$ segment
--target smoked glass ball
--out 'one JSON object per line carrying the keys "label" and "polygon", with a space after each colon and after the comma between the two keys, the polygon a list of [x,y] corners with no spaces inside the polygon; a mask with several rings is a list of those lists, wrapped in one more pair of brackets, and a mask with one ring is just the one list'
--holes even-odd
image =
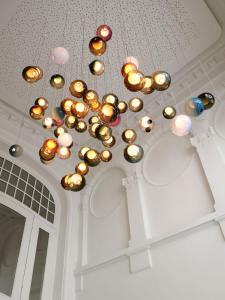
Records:
{"label": "smoked glass ball", "polygon": [[89,172],[89,168],[87,164],[84,162],[80,162],[76,165],[75,170],[75,172],[80,174],[84,176]]}
{"label": "smoked glass ball", "polygon": [[162,113],[164,117],[164,118],[169,119],[173,119],[176,115],[176,109],[174,107],[170,106],[165,106],[162,112]]}
{"label": "smoked glass ball", "polygon": [[144,79],[144,84],[142,89],[141,90],[142,93],[145,94],[150,94],[154,91],[153,82],[154,84],[153,79],[151,76],[145,76]]}
{"label": "smoked glass ball", "polygon": [[124,157],[128,162],[132,163],[136,163],[140,161],[143,158],[144,152],[143,148],[139,145],[135,144],[129,144],[124,150]]}
{"label": "smoked glass ball", "polygon": [[104,162],[108,162],[112,159],[112,155],[111,151],[108,150],[104,150],[100,153],[99,157],[100,155],[100,159]]}
{"label": "smoked glass ball", "polygon": [[18,157],[22,155],[23,153],[23,149],[19,144],[15,144],[13,145],[9,148],[9,152],[11,156],[16,157]]}
{"label": "smoked glass ball", "polygon": [[74,100],[67,98],[63,100],[62,99],[60,106],[63,112],[68,115],[72,115],[71,108],[74,101]]}
{"label": "smoked glass ball", "polygon": [[87,104],[83,102],[77,102],[75,100],[71,107],[71,111],[74,116],[78,118],[86,118],[84,117],[88,114],[89,108]]}
{"label": "smoked glass ball", "polygon": [[73,141],[72,136],[68,133],[63,133],[59,135],[58,138],[58,143],[62,146],[66,147],[70,147],[72,145]]}
{"label": "smoked glass ball", "polygon": [[58,142],[57,141],[57,140],[50,138],[48,139],[46,139],[43,144],[42,148],[44,153],[50,154],[54,154],[56,153],[59,146]]}
{"label": "smoked glass ball", "polygon": [[107,140],[102,142],[102,143],[105,147],[110,148],[114,146],[116,142],[116,140],[114,136],[112,136]]}
{"label": "smoked glass ball", "polygon": [[29,83],[33,83],[38,81],[43,78],[43,73],[42,69],[36,66],[28,66],[23,69],[22,75],[25,81],[27,81]]}
{"label": "smoked glass ball", "polygon": [[44,97],[40,97],[35,100],[35,105],[37,105],[41,107],[42,107],[43,110],[46,110],[48,107],[48,103],[47,99],[43,98]]}
{"label": "smoked glass ball", "polygon": [[67,116],[65,119],[65,124],[68,128],[72,129],[70,128],[75,128],[77,122],[77,118],[75,116],[71,115],[72,116]]}
{"label": "smoked glass ball", "polygon": [[94,75],[95,75],[99,76],[103,74],[105,70],[105,66],[103,61],[97,60],[93,60],[95,61],[92,61],[89,65],[90,72]]}
{"label": "smoked glass ball", "polygon": [[69,89],[71,94],[75,97],[79,98],[83,97],[85,92],[87,89],[87,85],[84,81],[80,80],[75,80],[71,82]]}
{"label": "smoked glass ball", "polygon": [[99,116],[95,116],[95,115],[91,117],[90,117],[88,121],[89,124],[100,123],[101,122]]}
{"label": "smoked glass ball", "polygon": [[96,35],[102,39],[103,41],[107,41],[111,39],[112,35],[112,30],[108,25],[104,24],[101,25],[97,28]]}
{"label": "smoked glass ball", "polygon": [[104,124],[99,126],[98,126],[95,131],[96,136],[99,140],[104,141],[108,140],[111,137],[112,133],[112,129],[108,126]]}
{"label": "smoked glass ball", "polygon": [[101,124],[99,123],[92,123],[94,124],[90,124],[89,127],[88,131],[90,135],[90,136],[95,137],[96,137],[96,132],[97,128],[101,126]]}
{"label": "smoked glass ball", "polygon": [[203,103],[200,98],[196,97],[193,97],[193,98],[187,101],[185,105],[185,111],[187,115],[194,117],[196,117],[203,113],[204,109],[204,107]]}
{"label": "smoked glass ball", "polygon": [[67,147],[62,146],[58,148],[57,153],[58,158],[63,159],[68,159],[71,155],[71,150]]}
{"label": "smoked glass ball", "polygon": [[43,128],[48,129],[52,129],[50,128],[54,127],[54,120],[50,117],[46,117],[42,120],[42,124]]}
{"label": "smoked glass ball", "polygon": [[149,116],[146,116],[142,117],[139,121],[139,126],[142,130],[146,132],[150,132],[153,128],[154,127],[154,123],[150,117]]}
{"label": "smoked glass ball", "polygon": [[203,93],[198,96],[199,100],[200,98],[204,106],[204,109],[209,109],[214,105],[215,101],[215,100],[214,96],[210,93],[206,92],[207,93]]}
{"label": "smoked glass ball", "polygon": [[102,99],[102,103],[110,103],[114,105],[114,106],[118,106],[119,100],[118,98],[115,94],[111,93],[107,93],[109,94],[105,94]]}
{"label": "smoked glass ball", "polygon": [[122,134],[122,138],[124,142],[131,144],[132,143],[136,140],[137,136],[136,132],[134,131],[136,130],[130,129],[125,129]]}
{"label": "smoked glass ball", "polygon": [[65,83],[65,81],[62,75],[58,74],[56,74],[52,76],[50,80],[50,85],[54,88],[59,89],[63,88],[63,87]]}
{"label": "smoked glass ball", "polygon": [[119,110],[120,114],[125,113],[127,110],[128,106],[126,102],[121,100],[121,102],[120,100],[117,106],[117,107]]}
{"label": "smoked glass ball", "polygon": [[130,71],[126,76],[124,80],[124,83],[127,89],[134,92],[142,90],[142,89],[144,86],[144,74],[137,70],[132,70],[134,71]]}
{"label": "smoked glass ball", "polygon": [[78,120],[75,126],[75,130],[80,133],[82,133],[86,131],[87,130],[87,126],[86,122],[82,120]]}
{"label": "smoked glass ball", "polygon": [[118,109],[112,104],[108,103],[104,103],[99,110],[99,116],[102,122],[106,123],[110,123],[115,121],[117,117],[118,113]]}
{"label": "smoked glass ball", "polygon": [[53,49],[51,53],[51,58],[53,62],[59,65],[63,65],[67,63],[69,59],[69,54],[68,50],[63,47],[57,47]]}
{"label": "smoked glass ball", "polygon": [[129,63],[133,63],[136,67],[138,70],[139,64],[139,63],[136,57],[130,56],[129,56],[125,58],[124,63],[125,64]]}
{"label": "smoked glass ball", "polygon": [[173,120],[172,118],[171,125],[171,129],[172,133],[178,136],[184,136],[190,133],[190,132],[192,128],[192,122],[190,118],[186,115],[177,115]]}
{"label": "smoked glass ball", "polygon": [[132,98],[128,103],[128,106],[130,110],[134,112],[138,112],[142,110],[143,108],[143,102],[140,98],[134,97],[136,98]]}
{"label": "smoked glass ball", "polygon": [[164,71],[157,71],[152,74],[153,81],[153,85],[154,89],[159,90],[157,91],[162,91],[168,89],[170,85],[171,81],[171,77],[170,77],[169,73],[168,73]]}
{"label": "smoked glass ball", "polygon": [[68,184],[68,179],[70,175],[66,175],[62,177],[64,178],[61,179],[61,183],[62,187],[66,190],[70,190],[70,188]]}
{"label": "smoked glass ball", "polygon": [[67,128],[63,127],[64,126],[60,126],[58,127],[54,130],[54,134],[56,138],[57,137],[61,134],[63,133],[67,133],[68,132]]}
{"label": "smoked glass ball", "polygon": [[130,62],[129,63],[125,63],[122,67],[121,72],[122,76],[125,78],[129,72],[133,71],[137,71],[137,67],[134,63]]}
{"label": "smoked glass ball", "polygon": [[96,56],[100,56],[104,54],[106,50],[107,46],[105,41],[101,38],[97,36],[97,37],[92,38],[89,44],[89,46],[90,52]]}
{"label": "smoked glass ball", "polygon": [[89,165],[87,166],[92,166],[92,167],[96,166],[100,163],[100,159],[99,154],[96,150],[92,149],[91,149],[87,151],[84,156],[84,161]]}
{"label": "smoked glass ball", "polygon": [[71,191],[73,191],[77,192],[83,189],[86,183],[84,176],[78,173],[74,173],[74,174],[69,175],[67,182],[68,182],[68,186],[69,186]]}
{"label": "smoked glass ball", "polygon": [[38,105],[35,105],[31,107],[29,113],[31,117],[32,118],[36,120],[38,120],[42,119],[44,115],[44,111],[42,107]]}
{"label": "smoked glass ball", "polygon": [[82,160],[84,159],[84,156],[87,151],[91,149],[90,148],[85,146],[84,146],[82,147],[81,147],[78,153],[79,158]]}

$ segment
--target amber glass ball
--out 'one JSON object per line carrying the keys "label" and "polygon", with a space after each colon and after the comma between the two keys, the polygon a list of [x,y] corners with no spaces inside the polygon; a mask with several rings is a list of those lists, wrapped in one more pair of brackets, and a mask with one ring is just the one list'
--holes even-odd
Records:
{"label": "amber glass ball", "polygon": [[104,103],[99,110],[99,116],[102,122],[106,123],[110,123],[115,121],[118,115],[118,111],[117,107],[116,107],[112,104],[108,103]]}
{"label": "amber glass ball", "polygon": [[78,153],[79,158],[83,160],[84,158],[85,153],[89,150],[90,150],[90,148],[85,146],[84,146],[82,147],[81,147]]}
{"label": "amber glass ball", "polygon": [[108,126],[104,124],[99,126],[98,126],[95,131],[96,136],[99,140],[104,141],[108,140],[111,137],[112,133],[112,129]]}
{"label": "amber glass ball", "polygon": [[87,85],[84,81],[80,80],[75,80],[71,82],[69,89],[71,94],[75,97],[80,98],[84,96],[84,93],[87,89]]}
{"label": "amber glass ball", "polygon": [[38,120],[42,119],[44,115],[44,111],[42,107],[38,105],[35,105],[31,107],[29,113],[31,117],[32,118],[36,120]]}
{"label": "amber glass ball", "polygon": [[89,64],[89,68],[91,73],[94,75],[95,75],[99,76],[103,74],[105,70],[105,66],[103,61],[97,60],[95,60]]}
{"label": "amber glass ball", "polygon": [[88,165],[84,162],[80,162],[76,165],[75,170],[75,172],[85,176],[89,171],[89,169]]}
{"label": "amber glass ball", "polygon": [[71,109],[72,105],[74,102],[74,100],[67,98],[63,100],[62,100],[60,104],[60,106],[63,112],[68,115],[72,115]]}
{"label": "amber glass ball", "polygon": [[33,83],[38,81],[39,80],[43,77],[43,73],[42,69],[36,66],[28,66],[23,69],[22,75],[25,81],[30,82],[28,83]]}
{"label": "amber glass ball", "polygon": [[133,144],[129,144],[124,150],[124,157],[128,162],[132,163],[136,163],[140,161],[143,158],[144,152],[143,148],[139,145]]}
{"label": "amber glass ball", "polygon": [[88,114],[89,108],[87,104],[83,102],[79,102],[75,101],[74,102],[71,107],[71,111],[74,116],[78,118],[86,118],[84,117]]}
{"label": "amber glass ball", "polygon": [[171,77],[170,77],[169,73],[168,73],[164,71],[157,71],[152,74],[153,84],[154,89],[159,90],[157,91],[162,91],[168,89],[170,85],[171,81]]}
{"label": "amber glass ball", "polygon": [[164,106],[163,113],[162,111],[164,118],[169,119],[173,119],[176,115],[176,109],[174,107],[170,106],[166,106],[165,108]]}
{"label": "amber glass ball", "polygon": [[88,131],[90,135],[90,136],[95,137],[96,137],[96,132],[97,128],[101,126],[101,124],[99,123],[92,123],[94,124],[90,124],[89,127]]}
{"label": "amber glass ball", "polygon": [[132,98],[128,103],[128,106],[130,110],[134,112],[138,112],[142,110],[143,109],[143,105],[144,105],[142,100],[140,98],[134,97],[136,98]]}
{"label": "amber glass ball", "polygon": [[39,154],[40,158],[46,161],[50,161],[54,159],[55,155],[55,152],[50,152],[46,150],[46,149],[42,147],[41,149],[40,147]]}
{"label": "amber glass ball", "polygon": [[111,39],[112,35],[112,30],[108,25],[104,24],[101,25],[97,28],[96,35],[102,39],[102,40],[107,41]]}
{"label": "amber glass ball", "polygon": [[142,89],[141,90],[142,93],[145,94],[151,94],[154,90],[154,82],[152,77],[150,76],[145,76],[143,80],[144,80],[144,84]]}
{"label": "amber glass ball", "polygon": [[116,142],[116,140],[114,136],[112,136],[107,140],[102,142],[102,143],[105,147],[110,148],[114,146]]}
{"label": "amber glass ball", "polygon": [[85,180],[84,176],[78,173],[76,173],[69,175],[69,176],[67,180],[68,185],[71,191],[73,191],[77,192],[83,189],[86,184],[86,180]]}
{"label": "amber glass ball", "polygon": [[43,98],[44,97],[40,97],[35,100],[35,105],[37,105],[41,107],[42,107],[43,110],[46,110],[48,107],[48,103],[47,99]]}
{"label": "amber glass ball", "polygon": [[99,37],[95,37],[93,38],[92,38],[89,44],[89,46],[90,52],[96,56],[100,56],[104,54],[106,50],[107,46],[105,41],[101,38]]}
{"label": "amber glass ball", "polygon": [[65,84],[65,80],[63,76],[59,74],[56,74],[52,76],[50,80],[50,85],[54,88],[59,89],[63,88],[64,84]]}
{"label": "amber glass ball", "polygon": [[118,106],[119,100],[118,98],[115,94],[111,93],[107,93],[109,94],[105,94],[102,99],[102,103],[109,103],[115,105],[113,106]]}
{"label": "amber glass ball", "polygon": [[129,63],[125,63],[122,68],[121,71],[122,76],[125,78],[129,72],[133,71],[137,71],[137,67],[134,63],[130,62]]}
{"label": "amber glass ball", "polygon": [[128,106],[126,102],[121,100],[121,102],[120,100],[117,106],[117,107],[119,110],[120,114],[125,113],[127,110]]}
{"label": "amber glass ball", "polygon": [[75,130],[80,133],[82,133],[86,131],[87,130],[87,126],[86,122],[82,120],[78,120],[78,121],[75,126]]}
{"label": "amber glass ball", "polygon": [[141,72],[137,70],[132,70],[134,71],[130,71],[126,76],[124,80],[124,83],[127,89],[134,92],[142,90],[142,89],[144,86],[144,76]]}
{"label": "amber glass ball", "polygon": [[54,134],[56,138],[57,137],[61,134],[63,133],[67,133],[68,132],[67,128],[63,127],[64,126],[60,126],[58,127],[54,130]]}
{"label": "amber glass ball", "polygon": [[100,123],[101,122],[99,116],[93,115],[95,116],[90,117],[88,121],[89,124]]}
{"label": "amber glass ball", "polygon": [[61,179],[61,183],[62,187],[66,190],[70,190],[70,188],[68,184],[68,179],[70,175],[66,175],[62,177],[64,178]]}
{"label": "amber glass ball", "polygon": [[76,117],[71,115],[72,116],[67,116],[65,119],[65,124],[68,128],[72,129],[70,128],[75,128],[77,122],[77,118]]}
{"label": "amber glass ball", "polygon": [[83,101],[93,110],[98,110],[100,106],[99,99],[99,97],[96,91],[92,90],[88,90],[86,91],[85,92],[83,97]]}
{"label": "amber glass ball", "polygon": [[122,134],[122,138],[124,142],[131,144],[132,143],[136,140],[137,136],[136,132],[134,131],[136,130],[130,129],[125,129]]}
{"label": "amber glass ball", "polygon": [[100,154],[100,159],[104,162],[108,162],[112,159],[112,155],[111,151],[107,150],[103,150]]}
{"label": "amber glass ball", "polygon": [[46,139],[43,144],[42,149],[47,153],[51,153],[55,154],[56,153],[59,146],[58,142],[54,139],[50,138],[48,139]]}
{"label": "amber glass ball", "polygon": [[89,166],[93,166],[91,167],[97,166],[100,162],[101,161],[99,155],[99,154],[96,150],[92,149],[91,149],[87,151],[84,156],[84,160],[88,165]]}

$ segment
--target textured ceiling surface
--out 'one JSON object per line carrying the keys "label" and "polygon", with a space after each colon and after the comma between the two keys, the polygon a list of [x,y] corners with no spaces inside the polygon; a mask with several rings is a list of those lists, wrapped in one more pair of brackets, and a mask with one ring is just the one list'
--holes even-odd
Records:
{"label": "textured ceiling surface", "polygon": [[[123,80],[120,71],[124,58],[129,55],[137,56],[140,64],[140,69],[147,75],[157,69],[162,69],[174,74],[203,51],[216,42],[220,35],[220,28],[203,0],[123,0],[119,1],[97,0],[62,1],[58,0],[20,0],[16,0],[16,8],[11,10],[11,16],[5,19],[7,24],[1,25],[0,38],[1,51],[0,56],[1,65],[0,74],[0,97],[6,102],[22,111],[28,113],[30,107],[38,96],[45,96],[50,102],[51,106],[57,104],[62,99],[70,96],[68,89],[69,83],[75,79],[82,79],[87,82],[89,89],[96,89],[101,98],[105,93],[113,91],[121,99],[128,101],[132,97],[139,95],[127,91],[123,84]],[[113,37],[108,43],[106,53],[101,58],[105,63],[106,69],[104,75],[96,77],[89,73],[88,64],[96,58],[90,53],[88,48],[89,40],[95,36],[96,27],[103,23],[107,23],[113,29]],[[22,69],[28,65],[38,65],[44,70],[44,78],[39,82],[32,85],[27,84],[21,77]],[[50,60],[50,50],[57,46],[64,46],[69,50],[70,56],[69,63],[63,66],[54,65]],[[62,90],[54,90],[49,83],[49,78],[57,72],[65,76],[66,84]],[[151,101],[151,94],[144,97],[145,105],[149,105]],[[79,139],[86,141],[88,134],[80,135]],[[0,16],[5,12],[1,2],[0,7]],[[132,117],[135,113],[129,113],[124,119]],[[10,7],[7,7],[7,12],[10,12]]]}

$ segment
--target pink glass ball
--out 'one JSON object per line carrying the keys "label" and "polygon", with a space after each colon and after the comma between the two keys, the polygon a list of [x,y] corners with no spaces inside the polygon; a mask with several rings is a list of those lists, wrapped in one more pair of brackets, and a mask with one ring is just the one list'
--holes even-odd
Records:
{"label": "pink glass ball", "polygon": [[96,34],[96,35],[101,38],[105,41],[106,41],[110,40],[112,36],[112,32],[111,28],[107,25],[105,24],[100,25],[97,29]]}
{"label": "pink glass ball", "polygon": [[63,65],[67,63],[69,59],[69,54],[68,50],[62,47],[57,47],[53,49],[51,53],[51,58],[53,62],[59,65]]}

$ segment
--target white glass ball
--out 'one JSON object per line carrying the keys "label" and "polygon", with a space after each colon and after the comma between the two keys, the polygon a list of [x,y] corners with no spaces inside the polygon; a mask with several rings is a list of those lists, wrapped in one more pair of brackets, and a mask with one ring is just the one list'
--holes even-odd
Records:
{"label": "white glass ball", "polygon": [[127,56],[129,57],[126,57],[123,63],[124,64],[129,63],[133,63],[137,68],[138,70],[139,64],[139,63],[137,59],[138,58],[136,58],[132,56]]}
{"label": "white glass ball", "polygon": [[73,141],[72,136],[68,133],[63,133],[59,135],[58,138],[58,142],[61,146],[66,147],[70,147],[72,145]]}
{"label": "white glass ball", "polygon": [[186,115],[178,115],[172,120],[171,125],[171,129],[172,133],[178,136],[184,136],[190,133],[190,132],[192,128],[192,122],[190,118]]}
{"label": "white glass ball", "polygon": [[68,50],[62,47],[57,47],[53,49],[51,53],[51,58],[53,62],[59,65],[63,65],[67,63],[69,59],[69,54]]}

